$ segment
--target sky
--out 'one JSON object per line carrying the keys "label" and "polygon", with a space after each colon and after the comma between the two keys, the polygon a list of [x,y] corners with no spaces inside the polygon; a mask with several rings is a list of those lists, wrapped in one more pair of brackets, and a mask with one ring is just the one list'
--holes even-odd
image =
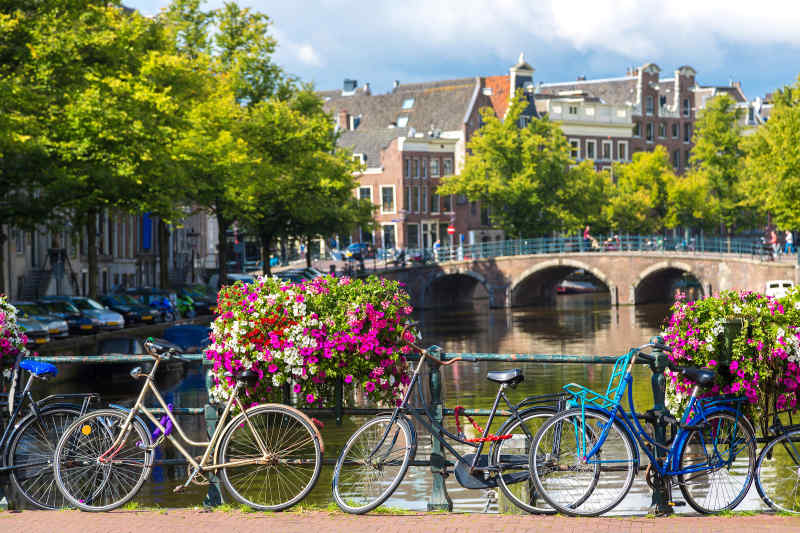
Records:
{"label": "sky", "polygon": [[[582,76],[592,79],[624,76],[628,67],[653,62],[662,68],[662,77],[672,77],[672,72],[684,64],[695,68],[700,85],[725,85],[738,80],[749,100],[796,81],[800,70],[800,3],[796,0],[768,0],[746,2],[734,0],[438,0],[238,0],[238,4],[269,15],[278,46],[274,59],[288,72],[314,84],[318,90],[339,89],[345,77],[369,84],[373,93],[390,91],[394,80],[403,83],[506,74],[522,52],[535,69],[534,82],[563,82]],[[146,15],[153,15],[168,4],[168,0],[122,0]],[[219,8],[223,0],[208,0],[205,9]]]}

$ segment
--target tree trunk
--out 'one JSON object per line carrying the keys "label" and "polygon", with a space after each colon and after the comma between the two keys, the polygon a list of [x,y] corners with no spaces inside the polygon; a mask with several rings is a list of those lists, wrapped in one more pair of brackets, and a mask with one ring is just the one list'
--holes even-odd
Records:
{"label": "tree trunk", "polygon": [[166,222],[161,218],[159,218],[158,232],[159,246],[160,281],[160,287],[163,289],[169,289],[169,236],[170,232]]}
{"label": "tree trunk", "polygon": [[270,261],[271,257],[270,250],[270,246],[273,239],[272,235],[262,233],[260,236],[261,244],[261,250],[263,265],[263,272],[265,276],[271,276],[271,266]]}
{"label": "tree trunk", "polygon": [[[5,245],[7,241],[7,235],[3,230],[1,225],[0,228],[0,294],[7,294],[11,292],[7,289],[4,282],[6,273],[5,268]],[[8,285],[9,289],[12,285],[12,280],[8,279]]]}
{"label": "tree trunk", "polygon": [[217,289],[221,288],[226,283],[227,273],[227,264],[228,250],[226,234],[230,223],[225,217],[220,215],[220,209],[217,207],[218,237],[218,270],[219,276]]}
{"label": "tree trunk", "polygon": [[308,235],[306,238],[306,263],[307,267],[312,267],[311,246],[312,238]]}
{"label": "tree trunk", "polygon": [[97,226],[97,218],[98,214],[96,210],[92,209],[87,212],[86,226],[87,232],[87,249],[88,271],[88,296],[91,298],[97,298],[98,272]]}
{"label": "tree trunk", "polygon": [[288,263],[287,253],[286,238],[287,237],[282,237],[281,236],[280,241],[281,264],[284,265]]}

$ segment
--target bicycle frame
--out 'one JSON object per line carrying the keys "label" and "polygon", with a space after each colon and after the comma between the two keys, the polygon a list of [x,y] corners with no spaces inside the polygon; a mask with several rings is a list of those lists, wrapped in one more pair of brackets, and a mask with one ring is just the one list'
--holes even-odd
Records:
{"label": "bicycle frame", "polygon": [[[238,398],[239,385],[238,381],[228,400],[210,441],[194,441],[187,436],[180,424],[168,408],[166,403],[154,384],[156,371],[161,360],[160,356],[156,357],[151,370],[145,377],[146,381],[133,407],[128,411],[127,416],[120,432],[106,453],[111,455],[104,460],[113,461],[114,456],[132,428],[133,421],[141,411],[161,431],[161,435],[157,441],[151,444],[150,449],[158,446],[163,438],[169,441],[184,457],[194,469],[190,479],[198,472],[205,471],[214,471],[221,468],[254,464],[268,459],[269,454],[266,447],[258,433],[253,427],[245,409]],[[213,463],[217,446],[221,435],[226,427],[226,421],[234,402],[243,414],[245,421],[253,434],[262,454],[261,458],[224,463]],[[166,428],[161,424],[159,419],[147,408],[144,401],[150,391],[163,409],[183,443],[193,446],[206,447],[199,463],[172,434],[166,434]]]}
{"label": "bicycle frame", "polygon": [[[687,426],[696,426],[706,421],[709,415],[721,411],[734,412],[737,425],[741,412],[741,398],[726,396],[720,396],[698,399],[699,385],[695,387],[679,424],[679,429],[670,447],[665,447],[652,440],[639,421],[639,416],[634,407],[631,370],[636,359],[636,354],[633,355],[623,378],[624,386],[627,390],[628,401],[630,412],[626,412],[620,401],[613,410],[600,407],[589,407],[590,410],[602,412],[610,418],[609,423],[603,427],[599,437],[590,451],[586,452],[585,411],[585,404],[581,403],[582,412],[581,423],[583,427],[580,438],[576,434],[576,438],[580,443],[580,452],[585,461],[590,464],[602,464],[615,461],[592,460],[602,447],[614,422],[620,423],[638,448],[642,449],[649,458],[650,464],[655,465],[660,475],[666,476],[680,475],[709,470],[711,465],[701,465],[682,469],[678,468],[678,454],[688,437],[690,430],[683,429]],[[655,453],[651,452],[651,446],[654,451],[659,448],[668,450],[667,457],[662,461],[658,460]],[[731,456],[724,464],[730,465],[736,456]],[[638,464],[638,450],[635,450],[636,457],[634,461]],[[731,408],[732,403],[737,405],[735,410]]]}

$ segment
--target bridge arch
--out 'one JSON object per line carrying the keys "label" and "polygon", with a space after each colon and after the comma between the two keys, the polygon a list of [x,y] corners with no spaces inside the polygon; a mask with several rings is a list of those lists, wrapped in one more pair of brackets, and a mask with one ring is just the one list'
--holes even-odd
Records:
{"label": "bridge arch", "polygon": [[582,261],[569,258],[558,258],[537,263],[524,271],[514,280],[509,288],[508,300],[511,306],[527,305],[553,302],[555,297],[556,285],[568,275],[576,270],[581,269],[591,274],[605,285],[610,292],[612,305],[616,304],[617,286],[604,272]]}
{"label": "bridge arch", "polygon": [[668,260],[659,262],[649,266],[640,272],[634,280],[631,287],[633,298],[633,303],[638,304],[660,301],[665,302],[671,302],[674,296],[672,292],[676,283],[687,274],[696,279],[700,287],[695,297],[699,298],[703,296],[705,291],[709,286],[703,276],[690,263]]}
{"label": "bridge arch", "polygon": [[422,307],[428,308],[457,305],[471,303],[477,296],[490,297],[491,293],[487,280],[482,274],[469,270],[459,270],[449,271],[445,270],[436,272],[426,284],[423,291]]}

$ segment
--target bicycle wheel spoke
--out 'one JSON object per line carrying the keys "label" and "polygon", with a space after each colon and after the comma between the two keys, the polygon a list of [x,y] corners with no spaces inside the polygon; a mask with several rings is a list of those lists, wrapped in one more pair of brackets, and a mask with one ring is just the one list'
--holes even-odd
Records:
{"label": "bicycle wheel spoke", "polygon": [[756,480],[759,493],[764,501],[772,508],[777,511],[797,514],[800,513],[800,442],[796,442],[800,437],[800,431],[795,430],[787,433],[770,442],[761,453],[759,457],[756,470],[757,476]]}

